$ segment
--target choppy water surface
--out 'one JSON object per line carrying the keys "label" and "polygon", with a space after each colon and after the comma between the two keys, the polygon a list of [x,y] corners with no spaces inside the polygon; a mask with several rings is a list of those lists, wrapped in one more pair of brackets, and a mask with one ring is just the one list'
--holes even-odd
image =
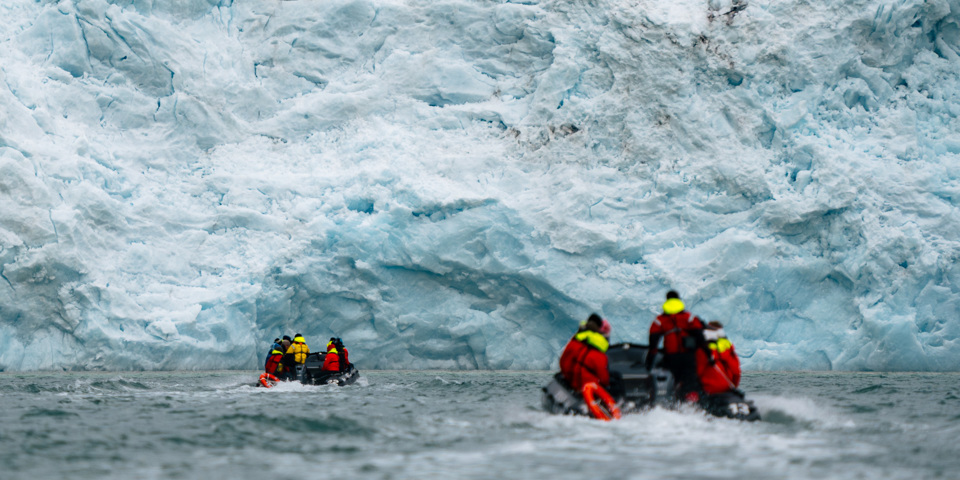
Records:
{"label": "choppy water surface", "polygon": [[747,373],[743,385],[764,413],[765,421],[751,424],[707,417],[697,412],[656,410],[608,424],[583,418],[549,416],[539,408],[540,387],[549,381],[550,372],[364,372],[360,383],[346,387],[320,387],[285,384],[269,390],[251,387],[257,373],[219,372],[187,373],[1,374],[0,472],[7,478],[265,478],[269,475],[386,479],[421,478],[603,478],[804,479],[953,478],[960,469],[960,374]]}

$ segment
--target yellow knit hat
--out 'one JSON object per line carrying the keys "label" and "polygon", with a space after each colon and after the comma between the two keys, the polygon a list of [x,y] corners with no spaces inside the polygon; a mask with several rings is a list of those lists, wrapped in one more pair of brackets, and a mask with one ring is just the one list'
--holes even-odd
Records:
{"label": "yellow knit hat", "polygon": [[685,310],[685,307],[682,301],[678,298],[669,298],[663,305],[663,312],[669,315],[677,314]]}

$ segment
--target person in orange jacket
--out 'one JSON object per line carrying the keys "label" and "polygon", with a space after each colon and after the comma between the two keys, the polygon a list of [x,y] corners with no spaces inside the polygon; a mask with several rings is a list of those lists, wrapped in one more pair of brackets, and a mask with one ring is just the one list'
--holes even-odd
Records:
{"label": "person in orange jacket", "polygon": [[[280,349],[281,345],[280,343],[281,341],[279,337],[275,338],[271,347],[268,351],[265,362],[265,366],[266,368],[266,363],[269,362],[270,358],[273,354],[273,350],[275,350]],[[274,373],[268,370],[267,374],[268,373]]]}
{"label": "person in orange jacket", "polygon": [[327,345],[327,351],[322,368],[323,371],[344,371],[348,369],[350,365],[347,349],[343,345],[341,339],[337,338],[331,338]]}
{"label": "person in orange jacket", "polygon": [[594,313],[590,316],[581,329],[568,343],[560,357],[560,366],[561,372],[569,385],[578,393],[586,383],[594,382],[608,390],[610,386],[610,378],[608,360],[606,353],[609,346],[609,338],[611,331],[610,323]]}
{"label": "person in orange jacket", "polygon": [[284,354],[283,353],[278,346],[269,353],[265,363],[265,372],[276,376],[279,378],[282,374],[283,370],[283,366],[281,361]]}
{"label": "person in orange jacket", "polygon": [[660,340],[663,339],[663,366],[672,373],[677,384],[677,394],[679,398],[688,402],[699,402],[700,381],[697,372],[695,352],[699,349],[705,349],[706,345],[703,336],[703,325],[700,319],[687,311],[677,292],[672,290],[666,294],[666,300],[662,307],[664,312],[656,318],[649,328],[649,348],[646,360],[646,366],[648,370],[652,368]]}
{"label": "person in orange jacket", "polygon": [[296,369],[290,365],[290,357],[284,353],[289,349],[291,340],[289,336],[283,336],[283,339],[279,341],[271,351],[265,363],[265,372],[276,376],[279,380],[290,380],[294,378],[294,372],[291,371],[291,368]]}
{"label": "person in orange jacket", "polygon": [[732,343],[728,340],[720,322],[711,321],[703,332],[708,348],[704,350],[697,350],[697,368],[703,392],[709,395],[720,394],[736,390],[739,385],[741,376],[740,363]]}

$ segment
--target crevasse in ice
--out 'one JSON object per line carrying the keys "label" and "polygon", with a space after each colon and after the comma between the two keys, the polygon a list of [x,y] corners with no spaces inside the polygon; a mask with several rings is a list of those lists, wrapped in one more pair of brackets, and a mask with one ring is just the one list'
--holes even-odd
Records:
{"label": "crevasse in ice", "polygon": [[768,0],[290,1],[10,0],[0,4],[0,243],[0,368],[7,371],[43,369],[193,369],[258,368],[273,337],[302,332],[316,350],[332,335],[341,336],[362,368],[554,368],[560,350],[581,319],[596,310],[614,323],[614,341],[643,341],[667,289],[678,289],[694,314],[724,322],[748,369],[953,370],[959,365],[960,259],[960,4],[955,0]]}

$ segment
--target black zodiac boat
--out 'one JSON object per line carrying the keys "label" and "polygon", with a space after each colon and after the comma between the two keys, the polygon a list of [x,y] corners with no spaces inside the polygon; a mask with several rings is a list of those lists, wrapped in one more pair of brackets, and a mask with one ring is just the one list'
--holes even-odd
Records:
{"label": "black zodiac boat", "polygon": [[327,352],[315,352],[307,355],[306,361],[302,367],[298,368],[300,382],[306,385],[322,385],[335,384],[341,386],[353,384],[359,379],[360,375],[355,366],[351,362],[346,368],[339,371],[325,371],[322,369]]}
{"label": "black zodiac boat", "polygon": [[[544,409],[553,414],[586,415],[604,419],[619,417],[620,413],[637,413],[656,406],[675,408],[679,403],[674,394],[675,381],[670,371],[659,367],[661,358],[659,353],[651,370],[646,370],[645,361],[648,349],[646,345],[625,343],[611,345],[607,351],[611,376],[611,392],[612,402],[594,398],[594,392],[575,392],[565,381],[561,373],[557,373],[549,384],[543,388],[542,403]],[[699,404],[702,409],[715,416],[748,421],[760,420],[760,414],[752,401],[746,399],[742,392],[737,391],[714,395],[702,396]]]}
{"label": "black zodiac boat", "polygon": [[[334,385],[342,386],[352,384],[358,380],[360,376],[359,372],[351,362],[346,369],[338,371],[323,371],[323,366],[325,358],[328,353],[324,352],[308,353],[304,364],[297,367],[297,380],[306,385]],[[269,373],[262,373],[260,376],[258,386],[269,388],[274,386],[281,381],[275,376]]]}

